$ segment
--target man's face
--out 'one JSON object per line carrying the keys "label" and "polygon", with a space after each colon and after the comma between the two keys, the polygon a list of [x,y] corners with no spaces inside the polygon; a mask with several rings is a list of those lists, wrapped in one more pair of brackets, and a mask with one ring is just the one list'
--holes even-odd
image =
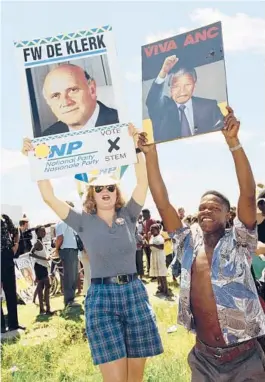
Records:
{"label": "man's face", "polygon": [[88,83],[84,73],[81,68],[68,66],[66,65],[60,67],[49,73],[45,80],[44,87],[44,95],[47,102],[55,116],[61,121],[70,126],[76,127],[85,125],[95,110],[96,104],[96,83],[92,80]]}
{"label": "man's face", "polygon": [[40,227],[38,231],[38,235],[40,238],[44,238],[46,235],[46,231],[45,227]]}
{"label": "man's face", "polygon": [[227,210],[227,208],[220,198],[214,195],[207,195],[202,198],[200,203],[198,217],[198,222],[203,232],[208,233],[213,233],[221,229],[225,228],[231,212]]}
{"label": "man's face", "polygon": [[143,218],[144,220],[148,220],[150,217],[150,213],[148,211],[144,211],[143,214]]}
{"label": "man's face", "polygon": [[29,222],[24,222],[22,226],[19,228],[23,231],[25,231],[29,229]]}
{"label": "man's face", "polygon": [[173,77],[170,89],[171,91],[171,96],[174,101],[179,104],[184,104],[192,97],[195,85],[195,83],[193,77],[189,74],[183,74],[185,75],[177,76]]}
{"label": "man's face", "polygon": [[179,208],[178,211],[179,218],[182,220],[182,218],[183,220],[185,216],[185,212],[184,208]]}
{"label": "man's face", "polygon": [[150,231],[151,233],[152,234],[150,235],[157,236],[159,235],[159,231],[158,227],[152,227]]}
{"label": "man's face", "polygon": [[259,200],[257,205],[260,211],[264,214],[265,212],[265,200]]}

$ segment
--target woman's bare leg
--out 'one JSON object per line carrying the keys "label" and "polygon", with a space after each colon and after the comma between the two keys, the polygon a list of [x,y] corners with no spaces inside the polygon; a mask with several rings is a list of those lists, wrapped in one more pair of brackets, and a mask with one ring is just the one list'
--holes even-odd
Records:
{"label": "woman's bare leg", "polygon": [[128,358],[128,377],[127,382],[141,382],[143,381],[144,371],[146,360],[146,358]]}
{"label": "woman's bare leg", "polygon": [[123,359],[115,360],[115,361],[99,365],[100,370],[103,377],[103,382],[127,382],[127,377],[128,373],[127,368],[127,358],[121,358]]}

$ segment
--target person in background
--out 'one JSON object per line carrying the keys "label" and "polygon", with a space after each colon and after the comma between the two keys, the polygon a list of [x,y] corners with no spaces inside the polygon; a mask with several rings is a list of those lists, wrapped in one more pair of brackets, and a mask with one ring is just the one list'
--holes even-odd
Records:
{"label": "person in background", "polygon": [[263,243],[265,243],[265,190],[264,190],[262,191],[261,191],[258,197],[257,202],[258,211],[257,215],[258,231],[258,240]]}
{"label": "person in background", "polygon": [[148,209],[144,209],[142,210],[143,218],[143,235],[145,240],[145,244],[147,244],[148,245],[144,245],[144,250],[146,255],[147,263],[147,272],[149,275],[150,268],[150,264],[151,250],[149,246],[148,246],[150,235],[150,228],[153,224],[157,224],[155,220],[151,218],[150,210]]}
{"label": "person in background", "polygon": [[91,284],[91,271],[90,267],[89,256],[86,251],[85,248],[83,251],[79,251],[78,257],[81,262],[83,266],[84,277],[83,280],[83,295],[86,297],[87,292]]}
{"label": "person in background", "polygon": [[[78,275],[78,250],[77,245],[76,234],[74,230],[63,221],[61,221],[55,226],[56,236],[56,249],[58,252],[63,265],[63,271],[64,275],[63,279],[64,287],[63,287],[65,307],[75,307],[80,305],[75,302],[75,295],[77,287]],[[74,203],[68,201],[66,202],[69,206],[74,207]]]}
{"label": "person in background", "polygon": [[181,221],[183,221],[185,217],[185,209],[183,207],[179,207],[177,211],[178,213],[178,215]]}
{"label": "person in background", "polygon": [[59,252],[56,249],[56,224],[55,224],[51,226],[51,248],[55,249],[51,254],[51,260],[50,277],[52,278],[56,277],[55,274],[55,270],[57,269],[61,271],[59,271],[60,283],[60,291],[63,295],[64,293],[64,289],[63,284],[64,286],[63,275],[63,268],[62,261],[59,256]]}
{"label": "person in background", "polygon": [[190,226],[192,221],[192,217],[193,216],[189,215],[183,219],[183,222],[188,226]]}
{"label": "person in background", "polygon": [[232,228],[234,224],[234,220],[236,216],[237,213],[236,208],[237,207],[231,207],[230,209],[230,213],[228,223],[227,221],[226,227],[227,229]]}
{"label": "person in background", "polygon": [[143,241],[144,243],[143,237],[138,231],[137,225],[136,228],[135,235],[137,248],[136,251],[136,265],[137,273],[142,281],[143,281],[144,272],[143,261]]}
{"label": "person in background", "polygon": [[141,215],[140,213],[136,226],[139,234],[142,235],[144,234],[143,219],[142,213]]}
{"label": "person in background", "polygon": [[[18,320],[17,305],[16,282],[14,259],[14,254],[18,251],[19,235],[19,231],[15,227],[12,221],[8,215],[1,214],[1,280],[2,288],[5,294],[8,316],[8,330],[11,331],[19,329],[24,330],[26,328],[18,324]],[[1,333],[6,333],[7,327],[2,307],[2,298],[1,301]]]}
{"label": "person in background", "polygon": [[166,257],[166,267],[168,268],[171,263],[172,263],[173,257],[173,245],[172,240],[169,236],[167,232],[165,230],[164,224],[165,223],[161,222],[161,231],[160,233],[164,240],[164,249]]}
{"label": "person in background", "polygon": [[31,243],[32,237],[32,232],[34,229],[35,228],[31,229],[29,227],[29,222],[28,218],[24,215],[22,219],[19,222],[19,228],[20,234],[19,245],[18,250],[15,257],[19,257],[19,256],[31,251],[32,245],[32,241]]}
{"label": "person in background", "polygon": [[[39,301],[40,315],[46,314],[47,315],[52,315],[50,307],[50,287],[51,287],[49,279],[48,270],[48,261],[49,257],[47,255],[45,248],[43,244],[43,240],[46,234],[45,226],[39,226],[35,228],[35,232],[37,237],[37,241],[31,249],[30,256],[35,259],[34,269],[36,277],[37,285],[36,289]],[[45,312],[44,305],[45,300],[46,310]],[[43,290],[44,292],[44,298],[43,295]]]}
{"label": "person in background", "polygon": [[167,275],[166,258],[164,250],[164,240],[160,232],[160,226],[157,224],[155,224],[150,227],[151,237],[149,241],[149,246],[151,249],[150,277],[155,277],[158,281],[158,287],[157,294],[161,293],[166,296],[169,296],[169,293],[167,281]]}
{"label": "person in background", "polygon": [[[22,255],[31,251],[32,247],[32,232],[36,229],[35,227],[31,228],[29,228],[29,220],[26,216],[25,213],[22,218],[19,222],[19,226],[20,236],[19,245],[17,253],[15,254],[15,258],[17,258],[21,255]],[[52,223],[48,223],[42,226],[45,228],[51,227]]]}

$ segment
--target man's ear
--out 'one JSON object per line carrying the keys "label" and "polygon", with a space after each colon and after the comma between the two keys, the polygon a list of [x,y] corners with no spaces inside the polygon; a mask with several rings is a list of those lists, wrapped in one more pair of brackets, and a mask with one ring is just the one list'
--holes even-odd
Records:
{"label": "man's ear", "polygon": [[96,84],[95,80],[91,80],[89,84],[88,85],[89,91],[92,99],[95,100],[97,99],[96,88]]}

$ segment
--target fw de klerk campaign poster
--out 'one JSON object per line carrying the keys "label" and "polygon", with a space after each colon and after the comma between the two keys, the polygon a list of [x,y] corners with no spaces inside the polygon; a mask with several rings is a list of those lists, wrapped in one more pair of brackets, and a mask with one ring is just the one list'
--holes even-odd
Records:
{"label": "fw de klerk campaign poster", "polygon": [[24,119],[22,124],[25,136],[33,137],[34,153],[29,156],[31,167],[32,180],[53,178],[73,174],[77,174],[91,170],[115,167],[136,163],[136,157],[133,140],[128,133],[127,114],[121,87],[120,75],[113,34],[111,25],[102,27],[28,41],[21,41],[15,42],[17,56],[21,77],[21,85]]}

